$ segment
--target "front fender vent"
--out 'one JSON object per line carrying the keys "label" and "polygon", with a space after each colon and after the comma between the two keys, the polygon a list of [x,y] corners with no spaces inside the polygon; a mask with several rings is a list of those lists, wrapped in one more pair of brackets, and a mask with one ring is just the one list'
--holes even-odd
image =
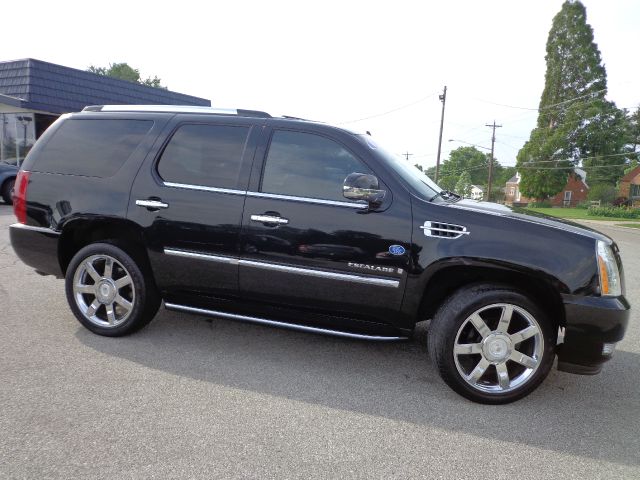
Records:
{"label": "front fender vent", "polygon": [[440,222],[430,221],[425,221],[423,226],[419,227],[424,231],[425,236],[432,237],[436,237],[450,239],[456,239],[464,235],[469,235],[470,233],[464,226]]}

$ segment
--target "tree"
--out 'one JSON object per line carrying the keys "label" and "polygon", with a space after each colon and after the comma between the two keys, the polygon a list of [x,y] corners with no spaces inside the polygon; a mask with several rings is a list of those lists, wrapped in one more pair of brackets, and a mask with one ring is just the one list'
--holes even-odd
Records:
{"label": "tree", "polygon": [[627,122],[626,142],[625,149],[628,154],[627,158],[631,161],[635,168],[640,160],[640,106],[635,111],[635,112],[628,115]]}
{"label": "tree", "polygon": [[[490,155],[482,152],[474,147],[464,146],[466,147],[460,147],[450,152],[449,158],[445,159],[441,165],[438,183],[444,189],[456,191],[457,185],[461,174],[465,172],[469,173],[472,185],[486,187],[488,182],[488,168]],[[508,179],[515,175],[515,167],[503,167],[494,157],[493,166],[493,183],[495,188],[502,188]],[[435,178],[435,165],[424,170],[425,174],[431,178]],[[502,180],[506,175],[506,179]]]}
{"label": "tree", "polygon": [[471,191],[472,187],[471,178],[469,171],[465,171],[460,174],[454,190],[454,191],[460,195],[464,198],[469,198],[471,195]]}
{"label": "tree", "polygon": [[439,182],[442,187],[454,191],[461,174],[465,172],[469,173],[470,179],[470,184],[484,185],[487,181],[488,173],[488,159],[486,155],[475,147],[470,146],[460,147],[450,152],[449,158],[445,159],[441,165]]}
{"label": "tree", "polygon": [[545,85],[539,105],[537,124],[530,137],[518,154],[517,163],[522,177],[520,188],[525,195],[539,199],[543,199],[560,191],[573,167],[581,164],[589,172],[597,172],[598,177],[610,182],[622,173],[622,167],[616,166],[624,161],[621,156],[626,122],[624,114],[613,103],[606,100],[607,78],[599,50],[594,41],[592,28],[586,21],[586,9],[580,2],[567,0],[554,18],[547,42]]}
{"label": "tree", "polygon": [[139,70],[133,68],[126,63],[110,63],[108,68],[91,66],[86,70],[99,75],[107,76],[140,84],[157,88],[165,89],[168,88],[161,85],[161,80],[156,76],[143,79],[141,78]]}

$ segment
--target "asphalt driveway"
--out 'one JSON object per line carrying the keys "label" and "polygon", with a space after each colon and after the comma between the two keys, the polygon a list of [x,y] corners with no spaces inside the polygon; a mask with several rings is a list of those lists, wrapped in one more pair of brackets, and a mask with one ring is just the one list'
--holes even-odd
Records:
{"label": "asphalt driveway", "polygon": [[[582,377],[553,371],[540,389],[518,403],[497,407],[476,405],[456,395],[441,381],[427,356],[424,333],[407,343],[369,343],[282,330],[161,310],[149,327],[130,337],[113,339],[96,336],[81,327],[67,308],[62,280],[39,276],[17,260],[8,242],[8,225],[14,221],[9,207],[0,204],[0,478],[452,478],[530,479],[549,478],[640,478],[640,307],[633,311],[629,332],[600,376]],[[599,228],[619,242],[625,265],[629,300],[640,306],[640,230]]]}

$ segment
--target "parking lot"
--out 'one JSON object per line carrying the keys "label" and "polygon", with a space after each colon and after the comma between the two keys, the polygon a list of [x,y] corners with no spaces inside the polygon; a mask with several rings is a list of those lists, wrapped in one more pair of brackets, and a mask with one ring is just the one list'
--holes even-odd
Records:
{"label": "parking lot", "polygon": [[[640,478],[640,309],[634,310],[627,335],[600,376],[582,377],[553,371],[540,388],[524,400],[505,406],[481,406],[457,396],[441,381],[428,357],[422,328],[411,342],[373,343],[327,337],[165,311],[161,310],[149,327],[129,337],[114,339],[96,336],[80,326],[67,307],[63,281],[37,275],[16,258],[9,243],[7,226],[15,220],[10,207],[0,204],[0,478],[419,478],[564,478]],[[640,230],[598,227],[618,242],[624,259],[628,299],[640,306]]]}

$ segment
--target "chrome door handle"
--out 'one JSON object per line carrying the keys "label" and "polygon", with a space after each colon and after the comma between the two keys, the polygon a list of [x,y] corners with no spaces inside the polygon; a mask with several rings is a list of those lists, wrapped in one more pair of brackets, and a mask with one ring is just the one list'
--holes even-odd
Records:
{"label": "chrome door handle", "polygon": [[285,218],[277,216],[267,215],[251,215],[251,221],[263,223],[269,223],[283,225],[288,224],[289,220]]}
{"label": "chrome door handle", "polygon": [[169,207],[169,204],[158,200],[147,200],[137,199],[135,203],[138,206],[144,207],[150,209],[165,209]]}

